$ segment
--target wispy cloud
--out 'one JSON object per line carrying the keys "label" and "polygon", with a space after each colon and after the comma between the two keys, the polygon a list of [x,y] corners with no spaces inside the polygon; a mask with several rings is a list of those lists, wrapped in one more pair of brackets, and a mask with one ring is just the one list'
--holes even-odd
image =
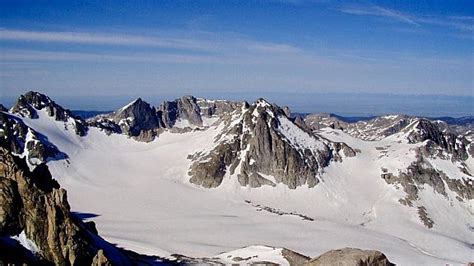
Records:
{"label": "wispy cloud", "polygon": [[116,62],[167,63],[216,63],[226,59],[220,55],[219,57],[213,56],[200,56],[181,54],[162,53],[142,54],[114,54],[74,52],[47,51],[27,50],[16,50],[4,50],[0,57],[4,61],[11,61],[15,62],[22,61],[26,62],[37,61],[55,61],[94,62]]}
{"label": "wispy cloud", "polygon": [[371,6],[348,6],[340,7],[338,10],[341,12],[354,15],[366,15],[386,17],[400,21],[406,23],[419,26],[419,23],[415,21],[415,19],[408,15],[398,11],[385,8],[378,6],[373,5]]}
{"label": "wispy cloud", "polygon": [[0,29],[0,40],[28,41],[47,42],[69,43],[92,44],[139,46],[153,46],[166,48],[185,49],[199,49],[208,50],[216,47],[212,43],[182,38],[162,38],[150,36],[125,35],[121,34],[94,33],[88,32],[62,32],[40,31],[29,31],[6,29]]}
{"label": "wispy cloud", "polygon": [[188,51],[194,53],[199,52],[215,54],[219,53],[224,54],[231,51],[256,52],[276,53],[280,54],[285,53],[293,53],[299,51],[299,48],[291,45],[282,43],[264,42],[253,40],[241,35],[233,33],[223,33],[217,34],[205,32],[196,33],[194,37],[184,36],[180,36],[181,34],[175,33],[173,38],[167,37],[148,36],[124,34],[115,34],[99,32],[74,32],[30,31],[0,28],[0,41],[44,42],[49,43],[72,43],[92,45],[125,46],[148,46],[160,49]]}
{"label": "wispy cloud", "polygon": [[461,31],[470,32],[474,31],[474,17],[468,16],[435,16],[415,15],[406,13],[396,10],[386,8],[375,5],[353,5],[349,6],[342,6],[336,9],[343,13],[354,15],[362,15],[384,17],[411,25],[418,26],[426,25],[446,27]]}

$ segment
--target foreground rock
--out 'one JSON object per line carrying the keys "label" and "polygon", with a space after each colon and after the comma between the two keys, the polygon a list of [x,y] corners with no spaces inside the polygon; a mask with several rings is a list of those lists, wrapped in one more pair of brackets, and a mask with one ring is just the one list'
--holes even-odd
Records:
{"label": "foreground rock", "polygon": [[267,246],[250,246],[222,253],[210,258],[193,258],[180,255],[171,255],[176,258],[176,263],[184,265],[266,265],[315,266],[390,266],[394,265],[387,258],[383,253],[373,250],[364,250],[353,248],[347,248],[329,251],[315,258],[311,258],[296,252],[285,248],[279,248]]}
{"label": "foreground rock", "polygon": [[369,266],[367,265],[376,266],[389,266],[394,264],[390,262],[384,254],[378,251],[372,250],[364,250],[353,248],[343,248],[345,249],[333,250],[329,251],[316,258],[310,260],[304,265],[313,266]]}
{"label": "foreground rock", "polygon": [[[103,240],[92,232],[80,221],[71,214],[65,190],[60,188],[58,183],[52,178],[46,165],[42,164],[38,166],[31,172],[23,159],[15,158],[4,148],[0,147],[0,233],[5,247],[0,247],[0,250],[12,249],[12,245],[5,244],[5,239],[17,236],[27,243],[32,256],[39,261],[44,261],[59,265],[90,265],[96,256],[100,256],[102,262],[106,258],[116,264],[129,264],[129,259],[117,249]],[[7,257],[5,263],[20,261],[9,261]],[[29,258],[25,257],[25,262],[29,262]],[[23,250],[19,252],[27,252]]]}

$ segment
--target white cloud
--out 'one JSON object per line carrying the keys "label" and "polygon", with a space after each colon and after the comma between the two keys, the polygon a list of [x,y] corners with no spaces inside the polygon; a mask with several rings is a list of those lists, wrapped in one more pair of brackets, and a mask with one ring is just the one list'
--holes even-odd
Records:
{"label": "white cloud", "polygon": [[337,9],[341,12],[354,15],[367,15],[387,17],[406,23],[414,25],[419,25],[412,17],[408,15],[401,12],[377,6],[347,6]]}
{"label": "white cloud", "polygon": [[417,15],[417,16],[386,8],[374,5],[367,6],[361,5],[354,5],[350,6],[343,6],[337,9],[341,12],[353,15],[363,15],[385,17],[415,26],[426,25],[439,26],[451,28],[461,31],[468,31],[472,32],[474,29],[474,17],[468,16],[427,16]]}
{"label": "white cloud", "polygon": [[151,36],[128,35],[103,33],[97,32],[63,32],[41,31],[30,31],[6,29],[0,29],[0,40],[28,41],[43,42],[76,43],[98,45],[96,44],[111,45],[140,46],[153,46],[165,48],[184,49],[188,49],[207,50],[215,48],[215,44],[198,40],[194,40],[185,38],[162,38]]}

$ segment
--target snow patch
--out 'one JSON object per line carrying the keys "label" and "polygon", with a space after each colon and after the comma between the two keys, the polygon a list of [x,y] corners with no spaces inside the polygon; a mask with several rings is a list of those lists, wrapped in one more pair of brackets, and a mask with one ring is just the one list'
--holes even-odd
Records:
{"label": "snow patch", "polygon": [[31,240],[27,238],[25,233],[23,230],[19,235],[13,236],[11,238],[19,242],[23,247],[32,252],[36,254],[41,252],[40,251],[40,250],[36,244]]}
{"label": "snow patch", "polygon": [[289,265],[289,262],[283,257],[282,252],[282,248],[277,248],[266,246],[262,246],[259,245],[255,246],[249,246],[244,248],[222,253],[216,256],[221,262],[227,265],[236,264],[241,264],[250,265],[259,262],[269,262],[274,263],[278,265]]}

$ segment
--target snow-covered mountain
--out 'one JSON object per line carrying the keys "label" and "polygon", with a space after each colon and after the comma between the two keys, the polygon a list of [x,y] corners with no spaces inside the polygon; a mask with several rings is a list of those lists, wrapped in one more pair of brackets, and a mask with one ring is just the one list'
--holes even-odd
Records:
{"label": "snow-covered mountain", "polygon": [[253,103],[201,99],[190,96],[164,102],[157,107],[138,99],[109,114],[103,114],[83,121],[41,93],[29,92],[19,98],[14,107],[0,111],[0,137],[2,146],[8,146],[18,156],[27,156],[31,170],[40,162],[47,162],[52,175],[69,193],[69,201],[73,211],[87,214],[97,225],[98,230],[105,239],[122,247],[146,254],[172,258],[172,254],[209,258],[215,255],[253,245],[283,247],[314,257],[332,249],[351,247],[380,250],[393,262],[401,264],[462,264],[474,260],[472,254],[474,218],[473,200],[474,146],[469,133],[453,130],[448,123],[400,115],[378,117],[368,121],[348,123],[331,116],[312,115],[292,118],[289,111],[261,99]]}

